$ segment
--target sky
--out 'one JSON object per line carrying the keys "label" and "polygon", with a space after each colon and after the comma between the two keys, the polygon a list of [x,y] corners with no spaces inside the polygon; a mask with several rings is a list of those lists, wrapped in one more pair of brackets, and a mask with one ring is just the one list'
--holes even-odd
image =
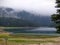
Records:
{"label": "sky", "polygon": [[55,5],[55,0],[0,0],[0,7],[7,7],[12,8],[16,10],[24,10],[35,13],[45,15],[51,15],[55,13],[56,13],[56,7],[55,9],[56,3]]}

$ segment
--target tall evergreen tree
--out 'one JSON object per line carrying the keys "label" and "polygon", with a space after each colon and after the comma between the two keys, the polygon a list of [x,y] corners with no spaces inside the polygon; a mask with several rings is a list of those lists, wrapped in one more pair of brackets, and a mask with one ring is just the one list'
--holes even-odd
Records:
{"label": "tall evergreen tree", "polygon": [[56,5],[57,11],[57,13],[52,15],[51,17],[53,22],[54,21],[56,25],[55,24],[57,31],[57,33],[60,33],[60,0],[56,0],[57,6]]}

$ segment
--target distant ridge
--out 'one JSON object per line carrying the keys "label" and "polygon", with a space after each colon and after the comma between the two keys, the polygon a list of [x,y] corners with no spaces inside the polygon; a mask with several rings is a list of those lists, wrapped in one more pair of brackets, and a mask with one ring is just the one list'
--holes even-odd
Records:
{"label": "distant ridge", "polygon": [[37,27],[38,25],[38,27],[42,26],[46,26],[49,27],[47,26],[52,27],[54,26],[52,21],[51,23],[51,21],[50,16],[45,16],[31,13],[24,10],[22,11],[15,11],[14,9],[10,8],[0,8],[0,18],[1,22],[0,20],[0,26],[21,26],[24,27],[25,26],[32,27],[30,26],[35,27],[33,26]]}

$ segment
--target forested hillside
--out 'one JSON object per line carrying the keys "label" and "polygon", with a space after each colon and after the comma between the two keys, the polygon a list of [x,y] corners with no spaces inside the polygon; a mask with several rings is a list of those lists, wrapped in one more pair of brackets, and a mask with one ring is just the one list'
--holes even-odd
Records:
{"label": "forested hillside", "polygon": [[53,26],[53,22],[51,22],[50,16],[43,16],[39,14],[35,14],[25,11],[26,10],[21,11],[17,11],[11,8],[0,8],[0,26],[13,26],[26,27],[31,27],[44,26],[51,26],[49,27]]}

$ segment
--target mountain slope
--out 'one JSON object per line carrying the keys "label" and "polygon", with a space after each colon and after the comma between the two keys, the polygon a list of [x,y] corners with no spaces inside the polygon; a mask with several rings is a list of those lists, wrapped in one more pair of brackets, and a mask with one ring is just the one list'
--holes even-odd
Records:
{"label": "mountain slope", "polygon": [[24,20],[13,18],[0,18],[0,26],[6,26],[10,27],[8,26],[13,27],[18,27],[16,26],[21,27],[32,27],[39,26],[31,22]]}
{"label": "mountain slope", "polygon": [[13,9],[9,8],[0,8],[0,26],[16,26],[25,27],[23,26],[32,27],[30,26],[34,27],[35,25],[35,27],[40,26],[53,26],[53,23],[51,21],[50,16],[44,16],[36,14],[33,14],[29,12],[22,10],[24,11],[18,11],[18,12]]}

